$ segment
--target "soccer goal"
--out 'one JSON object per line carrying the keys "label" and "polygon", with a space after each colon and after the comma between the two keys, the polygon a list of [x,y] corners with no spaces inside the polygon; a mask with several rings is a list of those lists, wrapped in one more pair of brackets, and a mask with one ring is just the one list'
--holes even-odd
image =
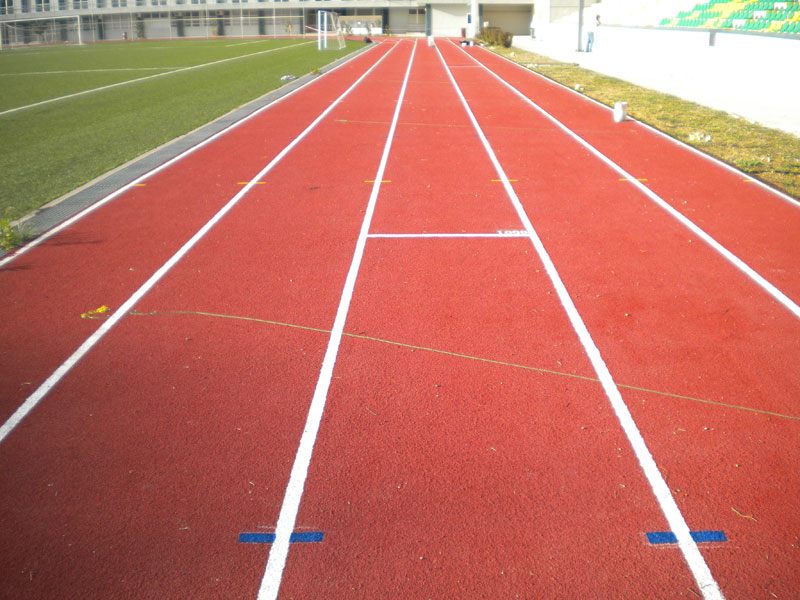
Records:
{"label": "soccer goal", "polygon": [[31,44],[83,44],[80,16],[70,16],[60,17],[23,19],[0,21],[0,48],[20,46]]}
{"label": "soccer goal", "polygon": [[327,11],[317,11],[317,34],[318,50],[335,49],[345,49],[345,44],[344,35],[338,13]]}

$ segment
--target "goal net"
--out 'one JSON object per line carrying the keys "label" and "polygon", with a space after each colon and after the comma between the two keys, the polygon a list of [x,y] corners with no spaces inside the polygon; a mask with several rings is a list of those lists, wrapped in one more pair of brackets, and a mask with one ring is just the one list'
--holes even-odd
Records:
{"label": "goal net", "polygon": [[329,11],[317,11],[317,34],[318,50],[337,49],[341,50],[345,48],[345,42],[343,30],[337,13]]}
{"label": "goal net", "polygon": [[0,48],[22,46],[32,44],[38,45],[43,44],[63,44],[67,43],[80,44],[84,42],[78,16],[74,16],[68,17],[40,18],[0,21]]}

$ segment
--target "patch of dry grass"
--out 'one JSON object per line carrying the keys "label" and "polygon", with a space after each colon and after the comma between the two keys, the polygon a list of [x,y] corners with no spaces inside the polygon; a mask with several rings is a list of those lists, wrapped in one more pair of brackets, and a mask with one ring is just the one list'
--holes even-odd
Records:
{"label": "patch of dry grass", "polygon": [[570,64],[555,61],[547,57],[518,49],[492,48],[492,50],[570,88],[579,88],[582,93],[609,106],[621,98],[626,99],[630,116],[725,162],[795,197],[800,199],[800,138],[795,136],[741,119],[723,111],[716,110],[666,94],[644,88]]}

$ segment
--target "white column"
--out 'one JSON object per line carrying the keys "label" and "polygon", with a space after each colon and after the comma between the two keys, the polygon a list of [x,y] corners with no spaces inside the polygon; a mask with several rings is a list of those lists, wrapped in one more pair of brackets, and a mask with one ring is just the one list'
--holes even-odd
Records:
{"label": "white column", "polygon": [[467,37],[472,38],[476,37],[478,31],[480,26],[478,22],[479,18],[479,11],[478,0],[470,0],[470,8],[469,13],[471,16],[470,21],[467,26]]}

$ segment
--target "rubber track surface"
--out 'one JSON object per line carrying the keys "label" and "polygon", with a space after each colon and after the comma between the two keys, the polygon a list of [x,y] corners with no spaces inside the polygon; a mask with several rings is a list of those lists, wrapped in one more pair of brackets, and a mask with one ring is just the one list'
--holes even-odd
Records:
{"label": "rubber track surface", "polygon": [[[323,531],[322,543],[291,544],[280,598],[696,598],[699,590],[677,547],[649,545],[644,534],[669,528],[596,375],[448,77],[449,68],[549,253],[691,529],[725,531],[728,542],[700,545],[703,555],[726,598],[790,597],[800,585],[797,498],[800,493],[799,324],[795,317],[650,199],[490,74],[485,65],[712,235],[797,302],[800,297],[796,205],[635,122],[613,123],[608,109],[480,49],[402,40],[383,42],[157,174],[0,269],[4,342],[0,355],[0,407],[4,421],[103,321],[80,316],[104,304],[115,309],[367,68],[379,64],[125,316],[0,445],[3,598],[256,598],[271,546],[237,542],[240,532],[273,532],[406,68],[413,61],[294,531]],[[457,234],[461,237],[386,237],[396,234]]]}

